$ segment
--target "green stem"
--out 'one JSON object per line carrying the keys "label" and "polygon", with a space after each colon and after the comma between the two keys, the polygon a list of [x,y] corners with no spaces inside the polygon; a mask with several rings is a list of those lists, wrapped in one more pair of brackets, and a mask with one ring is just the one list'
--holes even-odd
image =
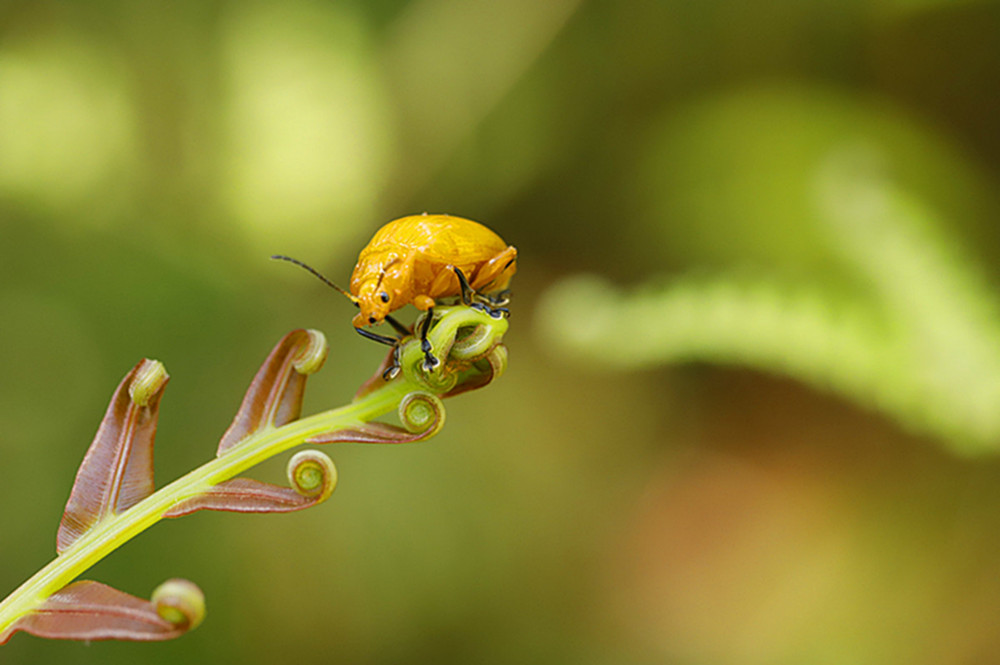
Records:
{"label": "green stem", "polygon": [[18,619],[31,611],[96,563],[129,540],[162,519],[165,513],[182,500],[196,496],[209,488],[233,477],[271,457],[300,444],[312,436],[350,428],[393,410],[406,394],[423,387],[408,380],[395,381],[351,404],[295,421],[281,427],[257,432],[239,445],[162,488],[124,512],[109,518],[83,536],[19,587],[0,603],[0,636]]}
{"label": "green stem", "polygon": [[[36,608],[96,563],[129,540],[162,519],[170,509],[184,500],[194,497],[258,464],[315,436],[357,427],[397,408],[407,394],[417,391],[447,392],[448,387],[434,385],[435,375],[421,374],[417,368],[425,358],[418,341],[412,338],[400,348],[401,376],[345,406],[296,420],[280,427],[260,430],[221,455],[162,488],[120,514],[109,516],[76,540],[52,561],[0,602],[0,636],[4,635],[18,619]],[[482,312],[466,307],[435,307],[436,319],[428,338],[438,357],[467,358],[484,354],[500,341],[507,328],[506,319],[495,319]],[[486,334],[466,339],[460,348],[455,342],[460,328],[482,328]]]}

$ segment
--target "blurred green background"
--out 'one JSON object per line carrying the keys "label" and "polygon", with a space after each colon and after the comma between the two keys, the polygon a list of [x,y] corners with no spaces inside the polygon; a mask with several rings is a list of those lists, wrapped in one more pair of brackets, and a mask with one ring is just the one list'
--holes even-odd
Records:
{"label": "blurred green background", "polygon": [[[66,2],[0,2],[0,596],[54,557],[56,529],[78,465],[117,382],[142,356],[163,360],[173,377],[161,410],[156,473],[161,485],[210,458],[259,362],[282,333],[297,327],[319,327],[331,340],[331,357],[307,393],[307,413],[346,403],[384,353],[351,331],[352,306],[300,270],[266,259],[273,252],[297,256],[345,284],[360,248],[384,221],[423,211],[455,213],[484,222],[519,249],[507,375],[487,389],[451,400],[447,428],[431,442],[408,447],[335,447],[341,485],[329,503],[298,515],[202,514],[157,525],[98,565],[88,576],[144,597],[168,576],[190,577],[206,591],[210,613],[203,627],[171,643],[75,645],[15,635],[0,657],[15,664],[224,662],[705,664],[846,663],[1000,663],[1000,480],[996,266],[1000,257],[1000,2],[927,0],[628,1],[530,0]],[[702,278],[740,290],[743,279],[761,279],[780,331],[786,295],[805,289],[836,337],[841,301],[891,332],[885,345],[831,351],[798,374],[777,352],[760,361],[751,350],[640,353],[676,327],[675,319],[641,327],[612,294]],[[922,248],[904,271],[886,257],[911,234]],[[885,349],[900,360],[854,375],[857,354],[881,360]],[[752,345],[765,340],[750,320],[726,325]],[[610,342],[586,334],[601,322],[620,325]],[[900,211],[888,237],[880,233],[883,209]],[[580,291],[578,272],[600,276],[599,289]],[[906,204],[865,208],[869,193]],[[283,465],[277,461],[255,475],[276,480]],[[853,246],[836,233],[841,222],[854,229]],[[687,341],[701,340],[697,316]]]}

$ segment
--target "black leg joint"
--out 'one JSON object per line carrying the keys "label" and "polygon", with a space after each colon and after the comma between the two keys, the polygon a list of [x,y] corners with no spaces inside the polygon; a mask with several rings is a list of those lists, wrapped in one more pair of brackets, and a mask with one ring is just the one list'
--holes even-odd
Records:
{"label": "black leg joint", "polygon": [[397,346],[400,340],[399,339],[379,334],[363,328],[355,328],[356,332],[362,336],[373,341],[390,346],[395,347]]}
{"label": "black leg joint", "polygon": [[419,338],[421,342],[421,349],[425,356],[423,367],[425,371],[429,371],[440,364],[440,360],[433,355],[433,348],[427,336],[428,335],[433,317],[433,308],[429,308],[426,313],[419,330]]}
{"label": "black leg joint", "polygon": [[471,305],[477,293],[472,288],[462,270],[456,267],[452,268],[459,281],[461,289],[461,299],[463,304],[467,306]]}

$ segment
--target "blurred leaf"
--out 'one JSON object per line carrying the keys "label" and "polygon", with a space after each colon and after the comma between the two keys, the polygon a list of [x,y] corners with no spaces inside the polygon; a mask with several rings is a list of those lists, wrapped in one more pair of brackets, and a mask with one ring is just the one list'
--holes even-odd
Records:
{"label": "blurred leaf", "polygon": [[810,181],[798,195],[811,200],[820,217],[814,232],[823,234],[844,266],[854,268],[858,289],[842,289],[829,279],[806,285],[774,278],[751,280],[738,275],[682,279],[623,295],[598,278],[571,278],[551,289],[539,309],[540,331],[549,344],[570,355],[613,366],[638,367],[692,360],[741,364],[790,376],[885,411],[910,428],[932,433],[957,452],[995,451],[1000,443],[1000,319],[997,302],[976,266],[953,242],[934,212],[872,166],[878,155],[864,150],[835,153],[806,175]]}

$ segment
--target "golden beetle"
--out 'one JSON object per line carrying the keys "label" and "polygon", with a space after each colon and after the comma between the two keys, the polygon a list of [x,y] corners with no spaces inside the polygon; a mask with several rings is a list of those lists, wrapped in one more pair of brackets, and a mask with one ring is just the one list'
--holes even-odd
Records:
{"label": "golden beetle", "polygon": [[469,219],[441,214],[425,214],[404,217],[388,223],[377,231],[367,246],[361,251],[350,281],[350,297],[361,309],[352,322],[356,328],[379,323],[391,312],[411,303],[424,312],[433,307],[437,299],[458,296],[468,300],[470,289],[477,294],[505,290],[516,270],[517,250],[485,226]]}
{"label": "golden beetle", "polygon": [[[439,298],[460,297],[462,302],[498,318],[507,314],[507,287],[516,270],[517,250],[484,225],[462,217],[423,213],[394,220],[381,227],[360,254],[352,274],[349,291],[340,288],[308,265],[287,256],[277,255],[272,258],[290,261],[306,269],[350,299],[360,310],[352,322],[359,333],[373,340],[393,346],[397,352],[399,339],[375,333],[364,328],[386,320],[403,337],[413,333],[389,315],[394,311],[411,303],[424,312],[431,310]],[[427,335],[432,319],[428,313],[419,332],[425,357],[425,367],[431,369],[440,362],[433,355]],[[398,373],[398,359],[383,375],[388,379]]]}

